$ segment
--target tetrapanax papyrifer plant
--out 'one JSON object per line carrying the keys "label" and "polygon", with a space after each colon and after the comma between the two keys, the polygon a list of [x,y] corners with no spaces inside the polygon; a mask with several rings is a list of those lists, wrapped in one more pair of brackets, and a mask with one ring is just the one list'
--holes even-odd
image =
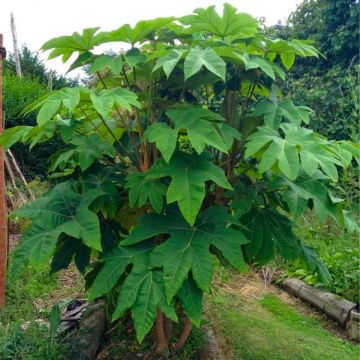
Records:
{"label": "tetrapanax papyrifer plant", "polygon": [[[327,186],[337,182],[339,168],[348,166],[355,156],[359,161],[359,148],[351,142],[332,142],[306,128],[312,110],[283,99],[276,82],[285,79],[285,69],[290,69],[297,57],[318,56],[318,51],[306,41],[271,39],[264,34],[257,20],[225,3],[222,16],[213,7],[195,10],[193,14],[179,18],[171,17],[139,22],[133,28],[127,24],[112,32],[99,32],[98,28],[85,29],[82,34],[58,37],[43,44],[43,50],[51,50],[49,58],[61,56],[64,62],[77,55],[69,69],[85,66],[93,77],[88,87],[65,88],[48,94],[26,108],[25,113],[38,110],[36,127],[22,126],[8,129],[0,139],[5,148],[18,141],[29,143],[31,147],[59,133],[65,144],[51,160],[50,170],[65,169],[70,173],[67,180],[56,185],[44,196],[18,209],[16,215],[31,219],[31,226],[22,237],[13,257],[11,280],[15,280],[29,263],[36,270],[51,261],[52,272],[65,268],[73,261],[86,278],[89,300],[107,296],[115,300],[111,318],[116,321],[130,308],[139,343],[155,325],[158,353],[169,347],[168,321],[176,322],[180,313],[186,317],[183,330],[174,348],[182,348],[193,324],[200,326],[203,295],[210,288],[214,267],[214,258],[241,271],[247,271],[246,263],[264,264],[278,253],[288,260],[301,259],[325,281],[329,281],[329,274],[315,253],[294,235],[291,220],[302,215],[308,207],[314,210],[322,222],[328,218],[349,226],[353,223],[342,207],[342,200],[331,195]],[[111,42],[124,44],[127,50],[114,56],[92,52],[97,46]]]}

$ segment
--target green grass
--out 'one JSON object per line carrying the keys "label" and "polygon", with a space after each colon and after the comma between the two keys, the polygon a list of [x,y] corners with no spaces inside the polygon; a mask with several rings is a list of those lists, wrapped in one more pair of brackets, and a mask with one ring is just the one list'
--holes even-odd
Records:
{"label": "green grass", "polygon": [[308,214],[300,220],[296,229],[297,234],[306,244],[311,245],[315,249],[330,271],[333,280],[331,284],[327,286],[323,286],[319,281],[316,275],[308,272],[301,263],[289,264],[280,259],[277,265],[284,266],[288,276],[301,278],[306,282],[312,285],[321,286],[327,290],[354,302],[360,302],[360,277],[359,238],[358,234],[350,234],[345,232],[333,223],[321,224],[310,214]]}
{"label": "green grass", "polygon": [[234,360],[330,360],[334,359],[355,360],[359,359],[359,349],[357,345],[342,340],[323,328],[320,322],[316,319],[299,313],[284,303],[275,295],[267,295],[257,300],[252,300],[239,295],[232,295],[220,289],[208,297],[209,306],[209,313],[214,321],[216,328],[229,342],[232,349]]}
{"label": "green grass", "polygon": [[[60,283],[58,275],[49,275],[49,269],[45,269],[40,272],[35,272],[29,269],[18,282],[7,286],[6,303],[6,307],[0,310],[0,360],[30,360],[35,359],[60,360],[65,347],[61,344],[56,342],[52,347],[46,335],[48,331],[46,327],[37,324],[32,320],[39,319],[43,319],[47,321],[52,305],[66,299],[73,298],[76,293],[82,289],[81,281],[74,280],[68,285]],[[29,328],[25,331],[21,330],[21,325],[31,320]],[[70,272],[69,277],[73,274]]]}

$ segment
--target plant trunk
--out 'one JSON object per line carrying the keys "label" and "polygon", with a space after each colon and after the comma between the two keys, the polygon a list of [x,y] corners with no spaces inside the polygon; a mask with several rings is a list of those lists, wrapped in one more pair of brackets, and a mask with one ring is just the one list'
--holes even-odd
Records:
{"label": "plant trunk", "polygon": [[164,316],[162,312],[158,309],[157,311],[157,315],[155,324],[156,340],[156,353],[159,354],[163,352],[164,350],[168,349],[168,343],[165,335],[164,326]]}
{"label": "plant trunk", "polygon": [[173,324],[172,324],[170,319],[169,319],[165,316],[163,316],[164,324],[165,337],[168,344],[169,344],[170,341],[172,336],[173,328]]}
{"label": "plant trunk", "polygon": [[192,327],[192,323],[187,317],[184,324],[183,330],[177,342],[173,347],[175,351],[181,350],[186,342],[187,339],[190,334]]}

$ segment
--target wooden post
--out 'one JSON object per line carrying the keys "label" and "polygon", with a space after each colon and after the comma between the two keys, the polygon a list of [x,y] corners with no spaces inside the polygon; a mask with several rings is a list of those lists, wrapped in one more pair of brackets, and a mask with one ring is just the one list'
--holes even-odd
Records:
{"label": "wooden post", "polygon": [[[5,200],[5,190],[4,167],[4,149],[0,147],[0,308],[5,305],[5,284],[6,274],[7,252],[7,212]],[[4,35],[0,34],[0,134],[3,130],[2,103],[2,60],[5,58],[6,54],[5,48],[3,46],[3,36]]]}

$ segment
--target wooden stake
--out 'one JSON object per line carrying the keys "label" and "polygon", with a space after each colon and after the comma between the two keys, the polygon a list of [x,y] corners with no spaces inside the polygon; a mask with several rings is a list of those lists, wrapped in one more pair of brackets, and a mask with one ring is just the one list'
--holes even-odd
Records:
{"label": "wooden stake", "polygon": [[15,177],[6,154],[4,156],[5,165],[10,182],[14,190],[17,194],[21,202],[21,205],[27,202],[25,197],[19,189],[16,184]]}
{"label": "wooden stake", "polygon": [[7,156],[12,168],[17,176],[19,177],[25,188],[30,196],[31,200],[35,200],[35,197],[30,189],[26,180],[23,174],[20,169],[16,160],[10,149],[8,149],[6,153],[6,157]]}
{"label": "wooden stake", "polygon": [[[4,150],[0,147],[0,308],[5,305],[5,282],[6,274],[7,252],[7,211],[5,201],[5,190],[4,167]],[[5,48],[3,46],[3,36],[4,35],[0,34],[0,134],[3,130],[2,105],[2,60],[5,58],[6,54]]]}
{"label": "wooden stake", "polygon": [[13,41],[14,61],[15,59],[16,72],[19,77],[22,77],[22,75],[20,63],[20,59],[18,47],[17,42],[17,37],[15,23],[13,14],[12,12],[10,17],[11,17],[10,21],[12,34]]}

